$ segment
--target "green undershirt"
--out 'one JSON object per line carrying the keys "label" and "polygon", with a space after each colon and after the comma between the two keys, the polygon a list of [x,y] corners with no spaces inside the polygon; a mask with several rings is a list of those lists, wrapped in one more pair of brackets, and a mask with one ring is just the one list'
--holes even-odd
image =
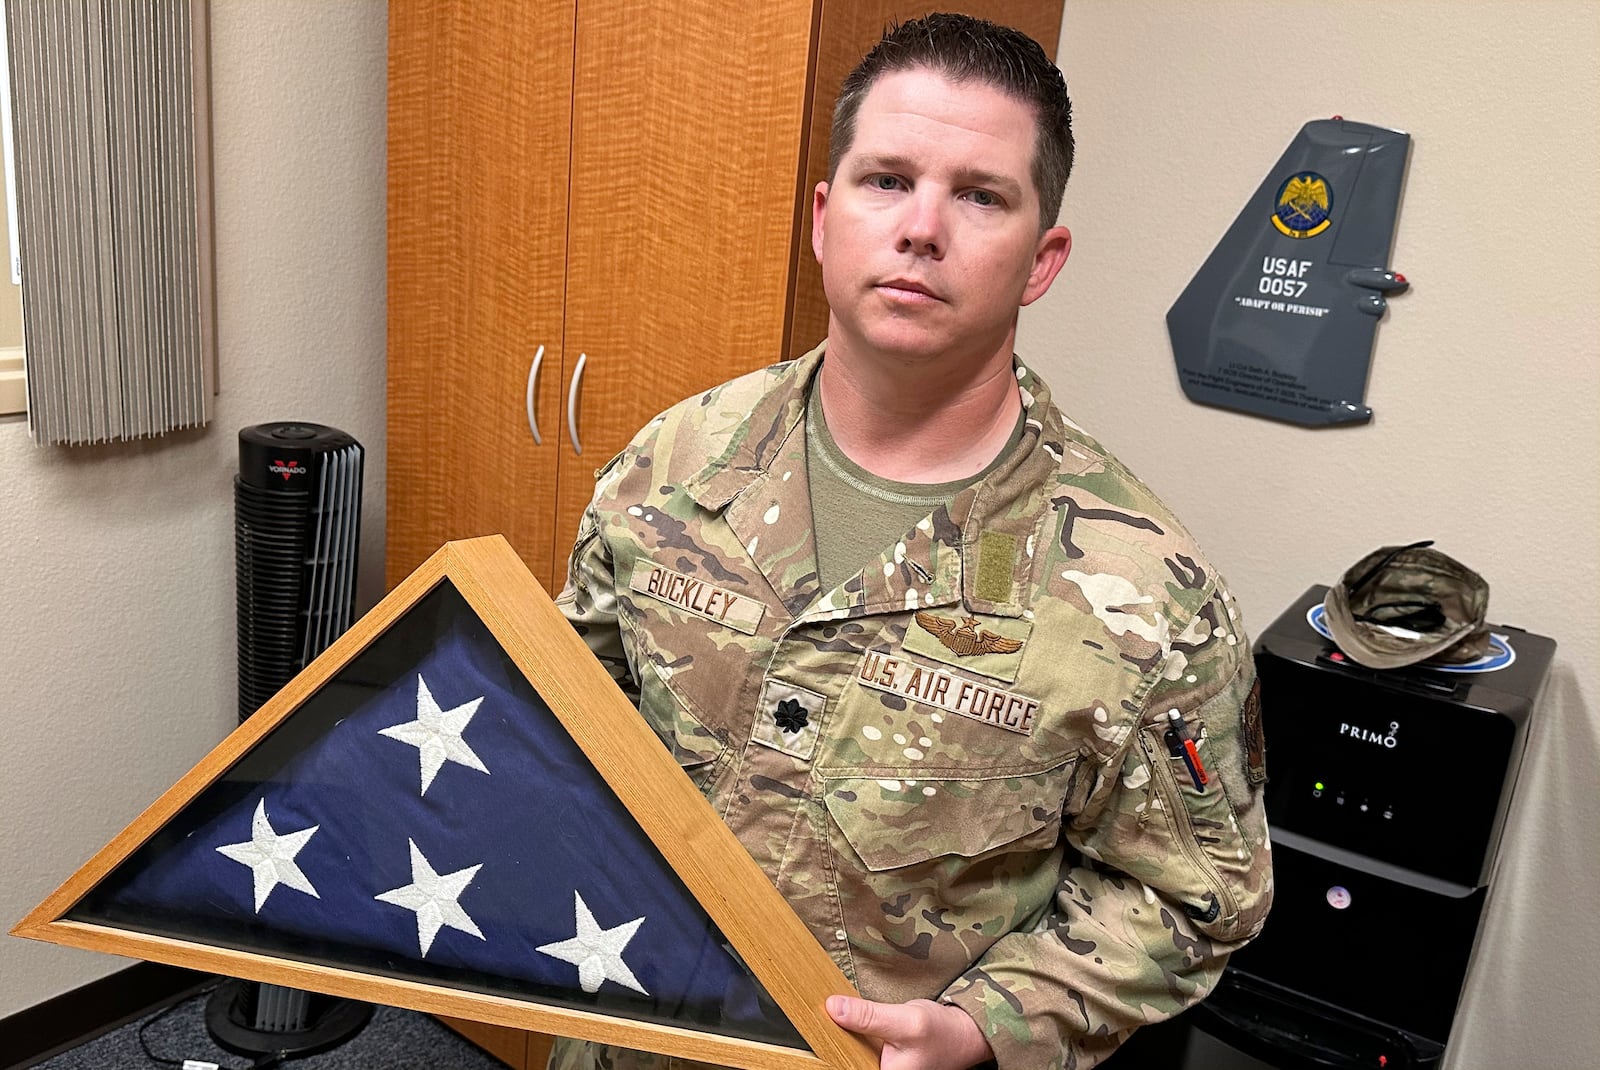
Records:
{"label": "green undershirt", "polygon": [[1011,437],[981,473],[949,482],[927,484],[898,482],[874,475],[850,460],[836,444],[826,425],[818,389],[814,382],[807,401],[806,444],[815,547],[821,591],[830,591],[874,561],[940,505],[948,506],[961,491],[988,476],[1021,441],[1026,417],[1020,411]]}

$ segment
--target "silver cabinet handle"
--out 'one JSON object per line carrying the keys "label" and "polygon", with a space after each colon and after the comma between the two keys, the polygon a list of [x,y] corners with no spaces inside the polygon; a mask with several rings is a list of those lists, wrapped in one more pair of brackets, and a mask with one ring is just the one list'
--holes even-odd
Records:
{"label": "silver cabinet handle", "polygon": [[580,353],[580,357],[575,367],[569,388],[567,403],[567,419],[569,434],[575,454],[582,454],[577,425],[577,402],[581,377],[587,360],[586,353]]}
{"label": "silver cabinet handle", "polygon": [[528,375],[526,390],[526,409],[528,424],[533,438],[536,444],[542,445],[542,438],[538,427],[535,406],[536,385],[539,371],[546,348],[540,344],[532,361]]}

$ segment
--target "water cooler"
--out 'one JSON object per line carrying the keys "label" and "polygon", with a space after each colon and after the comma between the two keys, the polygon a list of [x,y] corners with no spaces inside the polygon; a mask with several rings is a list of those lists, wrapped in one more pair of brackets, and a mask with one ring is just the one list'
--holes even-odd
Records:
{"label": "water cooler", "polygon": [[1220,986],[1207,1001],[1170,1023],[1142,1030],[1105,1066],[1125,1070],[1305,1070],[1312,1068],[1403,1070],[1437,1067],[1443,1056],[1483,912],[1534,709],[1555,649],[1554,641],[1512,627],[1492,625],[1492,651],[1468,666],[1370,670],[1337,650],[1322,621],[1323,586],[1312,587],[1261,635],[1256,646],[1269,772],[1266,799],[1275,866],[1275,902],[1262,936],[1233,957]]}

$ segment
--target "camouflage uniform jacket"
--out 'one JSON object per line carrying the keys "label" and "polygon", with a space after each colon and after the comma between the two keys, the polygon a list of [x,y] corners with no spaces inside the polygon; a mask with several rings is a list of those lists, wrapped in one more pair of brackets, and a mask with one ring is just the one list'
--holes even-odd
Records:
{"label": "camouflage uniform jacket", "polygon": [[[1264,779],[1249,646],[1235,602],[1182,527],[1146,487],[1056,409],[1043,382],[1018,365],[1026,434],[1010,457],[833,591],[820,591],[815,577],[803,414],[819,351],[734,380],[659,415],[600,473],[558,604],[637,700],[642,714],[861,993],[880,1002],[932,997],[962,1007],[980,1024],[1003,1070],[1091,1067],[1135,1027],[1172,1015],[1210,991],[1229,952],[1257,933],[1271,901],[1270,860],[1259,789]],[[687,1064],[610,1049],[581,1056],[569,1047],[551,1066],[655,1067]],[[1169,711],[1178,710],[1211,781],[1201,792],[1168,744]]]}

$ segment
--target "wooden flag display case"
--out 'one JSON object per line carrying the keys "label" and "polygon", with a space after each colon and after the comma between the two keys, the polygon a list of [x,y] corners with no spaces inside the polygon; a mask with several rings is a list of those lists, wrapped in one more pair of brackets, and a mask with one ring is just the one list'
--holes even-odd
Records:
{"label": "wooden flag display case", "polygon": [[834,1025],[822,1007],[827,994],[854,994],[847,980],[674,761],[502,537],[446,544],[15,927],[14,935],[498,1025],[600,1041],[754,1070],[877,1067],[871,1046]]}

